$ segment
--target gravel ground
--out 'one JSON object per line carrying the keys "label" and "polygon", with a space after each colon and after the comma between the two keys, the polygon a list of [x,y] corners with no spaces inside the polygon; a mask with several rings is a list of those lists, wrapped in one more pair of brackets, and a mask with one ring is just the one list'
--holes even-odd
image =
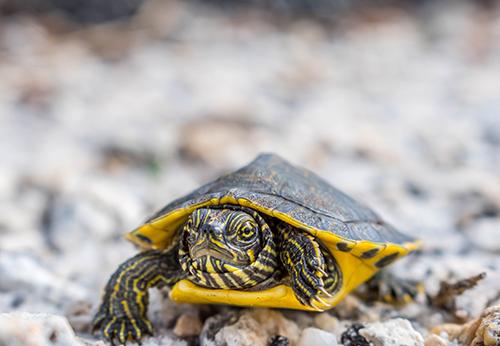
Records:
{"label": "gravel ground", "polygon": [[[488,306],[500,305],[500,43],[499,9],[485,11],[468,3],[442,2],[410,12],[388,7],[342,18],[334,28],[306,19],[268,21],[252,12],[227,14],[203,5],[160,1],[147,3],[132,21],[79,28],[52,17],[17,16],[0,18],[0,268],[0,332],[0,345],[104,345],[89,333],[89,321],[96,308],[105,282],[117,265],[137,251],[121,237],[160,206],[207,181],[250,161],[260,152],[271,151],[318,173],[343,191],[367,203],[397,227],[424,240],[424,250],[391,266],[396,275],[422,280],[429,295],[436,295],[441,280],[455,281],[485,272],[486,278],[458,298],[456,316],[429,306],[424,298],[403,308],[366,303],[352,296],[338,308],[323,314],[175,304],[161,298],[166,292],[155,292],[150,312],[158,333],[143,345],[255,345],[285,342],[275,336],[284,335],[292,345],[351,343],[344,332],[354,321],[362,323],[362,332],[349,331],[375,344],[391,344],[389,330],[400,330],[393,344],[422,345],[431,328],[445,322],[474,319]],[[441,332],[441,337],[429,337],[427,345],[457,344]]]}

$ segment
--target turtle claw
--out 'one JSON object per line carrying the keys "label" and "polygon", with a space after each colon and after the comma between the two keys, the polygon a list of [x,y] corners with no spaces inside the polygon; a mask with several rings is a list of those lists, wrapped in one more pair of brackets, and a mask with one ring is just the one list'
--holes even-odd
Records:
{"label": "turtle claw", "polygon": [[317,301],[324,306],[328,306],[328,303],[326,302],[318,296],[317,296],[313,298]]}
{"label": "turtle claw", "polygon": [[328,275],[328,274],[323,268],[319,267],[318,266],[316,270],[320,273],[321,273],[323,277],[329,276]]}
{"label": "turtle claw", "polygon": [[333,296],[332,294],[327,291],[324,287],[318,287],[318,290],[322,293],[329,298],[332,298]]}
{"label": "turtle claw", "polygon": [[311,300],[309,304],[310,307],[315,308],[313,309],[319,312],[320,312],[324,310],[319,306],[315,304],[315,300]]}

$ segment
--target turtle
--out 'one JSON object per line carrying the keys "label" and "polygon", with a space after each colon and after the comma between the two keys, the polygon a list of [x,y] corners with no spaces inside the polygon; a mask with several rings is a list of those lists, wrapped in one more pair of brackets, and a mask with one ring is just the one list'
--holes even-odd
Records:
{"label": "turtle", "polygon": [[112,342],[117,339],[122,343],[141,339],[145,335],[153,335],[153,326],[147,317],[148,288],[169,286],[169,299],[179,302],[323,311],[332,308],[352,290],[372,277],[381,269],[418,248],[421,241],[397,230],[369,208],[345,194],[311,171],[293,165],[276,154],[261,154],[247,165],[202,186],[185,196],[171,202],[150,217],[139,227],[125,236],[142,250],[138,254],[122,263],[111,276],[104,290],[101,304],[93,320],[93,329]]}

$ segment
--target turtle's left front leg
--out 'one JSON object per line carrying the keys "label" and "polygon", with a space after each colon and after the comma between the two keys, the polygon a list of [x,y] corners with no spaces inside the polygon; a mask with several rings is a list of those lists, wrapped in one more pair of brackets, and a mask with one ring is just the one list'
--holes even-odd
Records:
{"label": "turtle's left front leg", "polygon": [[167,252],[151,250],[140,253],[120,265],[110,278],[106,286],[100,307],[92,322],[93,330],[99,330],[103,337],[112,342],[116,339],[122,344],[129,340],[138,340],[146,334],[152,334],[153,328],[146,315],[149,298],[148,289],[152,287],[161,287],[167,285],[173,285],[185,276],[179,265],[177,253],[178,249],[176,247]]}
{"label": "turtle's left front leg", "polygon": [[323,249],[313,236],[286,224],[281,224],[277,227],[281,237],[279,253],[282,264],[289,274],[291,280],[290,284],[298,300],[303,304],[321,310],[329,305],[320,296],[326,297],[331,296],[331,292],[337,287],[339,280],[339,273],[332,256]]}

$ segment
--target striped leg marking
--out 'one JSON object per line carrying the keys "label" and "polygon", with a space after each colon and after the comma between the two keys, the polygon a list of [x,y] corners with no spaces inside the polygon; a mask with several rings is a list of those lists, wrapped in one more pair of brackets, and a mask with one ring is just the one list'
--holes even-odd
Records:
{"label": "striped leg marking", "polygon": [[329,306],[321,297],[329,297],[334,290],[339,286],[340,275],[334,259],[326,250],[322,249],[320,245],[313,236],[303,232],[285,224],[277,225],[282,239],[281,241],[280,258],[283,265],[289,274],[291,282],[291,286],[294,291],[297,298],[302,304],[321,310],[325,307]]}
{"label": "striped leg marking", "polygon": [[146,317],[149,298],[148,289],[152,287],[159,287],[167,285],[172,285],[184,277],[178,263],[177,254],[177,247],[166,253],[154,250],[142,252],[121,264],[111,277],[106,286],[100,307],[92,323],[94,332],[99,330],[102,336],[113,344],[116,339],[121,343],[138,340],[143,336],[153,332],[152,324]]}

